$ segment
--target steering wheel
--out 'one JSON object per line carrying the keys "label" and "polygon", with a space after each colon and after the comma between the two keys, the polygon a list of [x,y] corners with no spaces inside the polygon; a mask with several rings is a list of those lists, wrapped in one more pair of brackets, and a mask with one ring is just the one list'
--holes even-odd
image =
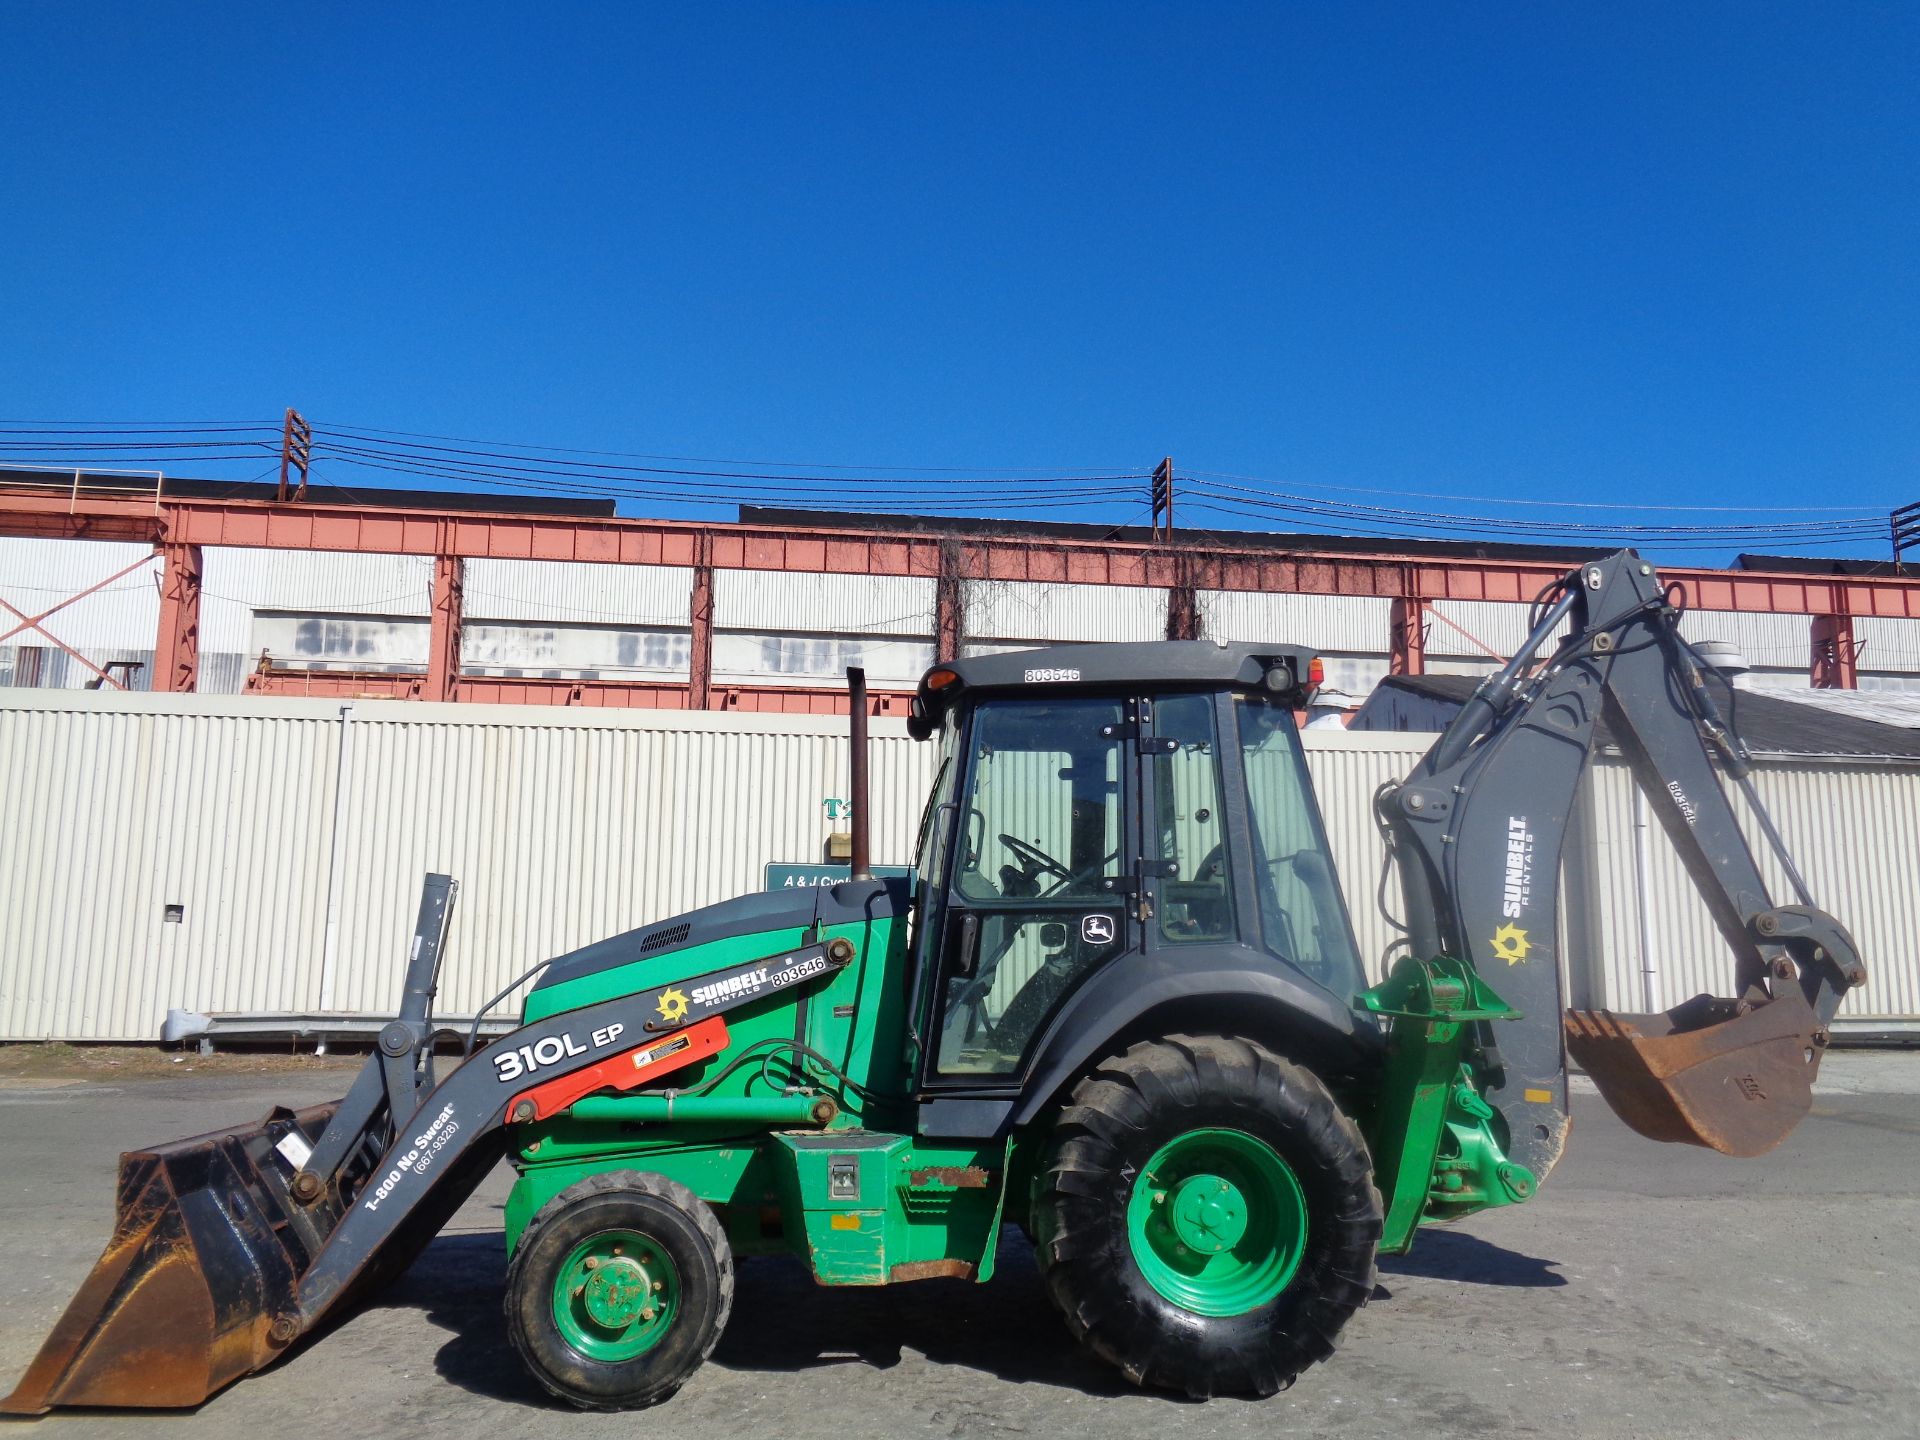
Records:
{"label": "steering wheel", "polygon": [[996,838],[1004,845],[1025,865],[1033,869],[1035,873],[1049,874],[1063,880],[1071,879],[1071,872],[1062,864],[1036,846],[1007,833],[1000,833]]}

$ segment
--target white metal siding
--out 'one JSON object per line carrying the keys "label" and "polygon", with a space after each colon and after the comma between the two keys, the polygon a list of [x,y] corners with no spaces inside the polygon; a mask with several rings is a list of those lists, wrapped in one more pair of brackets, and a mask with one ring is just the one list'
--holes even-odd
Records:
{"label": "white metal siding", "polygon": [[[525,708],[362,701],[354,707],[343,830],[334,1008],[374,1014],[393,1008],[422,872],[440,868],[463,881],[440,1008],[449,1013],[477,1005],[534,961],[618,931],[759,887],[765,861],[818,859],[830,826],[820,801],[846,795],[844,722],[806,717],[589,713],[570,715]],[[319,700],[17,691],[0,695],[0,792],[9,796],[0,878],[0,1039],[152,1039],[167,1010],[320,1009],[340,706]],[[874,859],[899,864],[908,858],[934,751],[888,720],[873,721]],[[184,924],[164,923],[163,906],[184,904]]]}
{"label": "white metal siding", "polygon": [[[1301,733],[1307,761],[1326,826],[1336,870],[1353,923],[1364,971],[1371,983],[1383,978],[1381,956],[1396,933],[1380,916],[1375,897],[1384,850],[1373,821],[1373,794],[1382,782],[1406,775],[1433,739],[1420,734],[1310,730]],[[1388,901],[1397,916],[1403,911],[1396,880],[1389,888]]]}
{"label": "white metal siding", "polygon": [[1859,617],[1854,620],[1854,637],[1859,664],[1862,668],[1880,671],[1920,671],[1920,620],[1867,617]]}
{"label": "white metal siding", "polygon": [[[517,707],[433,707],[487,712],[421,721],[401,701],[359,707],[346,818],[344,894],[335,1003],[343,1009],[378,1012],[391,1007],[422,873],[434,869],[457,876],[462,886],[441,1003],[448,1011],[474,1007],[537,961],[621,931],[760,887],[766,861],[816,861],[829,828],[821,800],[847,795],[843,725],[757,716],[717,725],[708,717],[530,724]],[[903,725],[875,720],[872,777],[875,863],[905,863],[933,748],[906,739]]]}
{"label": "white metal siding", "polygon": [[[0,597],[29,615],[37,615],[143,557],[155,557],[147,544],[0,537]],[[45,621],[48,632],[100,662],[95,650],[123,653],[153,649],[160,600],[156,580],[160,568],[157,556],[149,566],[132,571],[96,593],[64,607]],[[51,642],[39,631],[24,630],[9,645],[49,646]],[[0,634],[20,623],[11,615],[0,611]]]}
{"label": "white metal siding", "polygon": [[430,610],[434,561],[425,556],[210,547],[203,551],[203,593],[254,610],[426,617]]}
{"label": "white metal siding", "polygon": [[1209,638],[1256,643],[1292,644],[1352,654],[1386,654],[1389,650],[1391,601],[1377,597],[1331,596],[1203,590],[1196,594],[1205,633]]}
{"label": "white metal siding", "polygon": [[[470,1009],[540,958],[759,886],[765,861],[817,859],[829,828],[821,801],[846,796],[844,722],[827,718],[363,702],[355,704],[342,830],[334,1007],[378,1015],[393,1008],[422,872],[441,868],[463,882],[441,1008]],[[150,1040],[168,1009],[315,1011],[321,1003],[340,706],[313,699],[0,691],[0,789],[9,799],[0,845],[0,1038]],[[1845,1015],[1920,1017],[1920,952],[1911,935],[1913,896],[1920,891],[1920,769],[1771,765],[1758,778],[1819,902],[1844,919],[1859,940],[1874,978]],[[1303,740],[1369,977],[1391,935],[1373,904],[1381,853],[1370,814],[1375,787],[1410,770],[1429,737],[1312,731]],[[1569,943],[1599,983],[1574,975],[1575,996],[1619,1009],[1641,1009],[1631,805],[1624,768],[1604,760],[1594,768],[1596,950]],[[1728,983],[1725,952],[1656,827],[1652,908],[1664,1005]],[[906,862],[935,755],[892,721],[874,721],[874,859]],[[164,923],[166,904],[184,905],[184,923]]]}
{"label": "white metal siding", "polygon": [[723,569],[715,572],[714,622],[717,627],[748,631],[865,634],[931,637],[934,631],[935,583],[933,579],[828,573],[798,573]]}
{"label": "white metal siding", "polygon": [[1811,617],[1804,615],[1768,614],[1691,610],[1682,615],[1680,631],[1693,644],[1706,640],[1731,641],[1754,667],[1807,671],[1811,658]]}
{"label": "white metal siding", "polygon": [[[1850,994],[1839,1015],[1844,1019],[1920,1016],[1920,950],[1911,925],[1915,896],[1920,894],[1920,771],[1908,768],[1777,763],[1755,766],[1755,784],[1795,858],[1816,903],[1842,919],[1860,946],[1871,977],[1869,985]],[[1629,1010],[1643,1009],[1638,932],[1639,887],[1634,866],[1632,780],[1623,762],[1602,760],[1593,769],[1601,899],[1599,949],[1609,1006]],[[1653,885],[1647,896],[1655,953],[1657,1007],[1666,1008],[1701,992],[1726,993],[1731,978],[1728,953],[1677,856],[1656,821],[1647,833]],[[1792,904],[1793,893],[1752,818],[1736,798],[1747,840],[1776,899]]]}
{"label": "white metal siding", "polygon": [[983,641],[1135,641],[1165,639],[1167,592],[1158,588],[1084,584],[1001,581],[967,581],[965,593],[965,625],[967,634]]}
{"label": "white metal siding", "polygon": [[693,571],[689,567],[484,559],[466,560],[463,575],[463,611],[468,618],[485,620],[610,625],[688,626]]}
{"label": "white metal siding", "polygon": [[[1432,656],[1464,657],[1479,660],[1503,659],[1512,655],[1526,639],[1530,606],[1518,603],[1456,600],[1436,600],[1430,606],[1426,637],[1426,652]],[[1564,621],[1555,630],[1549,644],[1556,643],[1568,633]]]}
{"label": "white metal siding", "polygon": [[[319,957],[335,730],[324,702],[290,701],[268,708],[195,698],[16,692],[0,702],[0,789],[8,798],[0,867],[0,1039],[151,1039],[170,1004],[220,1009],[308,1007],[303,987]],[[185,908],[181,924],[164,923],[163,908],[176,902]]]}

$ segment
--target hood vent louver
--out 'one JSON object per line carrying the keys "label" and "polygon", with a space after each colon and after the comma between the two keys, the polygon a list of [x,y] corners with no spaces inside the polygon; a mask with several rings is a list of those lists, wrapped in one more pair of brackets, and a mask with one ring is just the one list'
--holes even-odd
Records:
{"label": "hood vent louver", "polygon": [[638,952],[643,955],[673,946],[687,939],[691,931],[690,923],[682,923],[664,927],[653,931],[641,938],[638,945]]}

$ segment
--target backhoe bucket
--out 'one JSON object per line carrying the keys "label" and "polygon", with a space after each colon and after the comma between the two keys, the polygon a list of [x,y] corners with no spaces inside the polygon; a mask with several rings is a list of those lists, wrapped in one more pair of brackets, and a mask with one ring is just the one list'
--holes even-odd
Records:
{"label": "backhoe bucket", "polygon": [[1568,1050],[1615,1112],[1632,1129],[1653,1140],[1696,1144],[1739,1157],[1753,1157],[1773,1149],[1806,1116],[1828,1033],[1797,988],[1787,984],[1777,998],[1748,1005],[1702,995],[1662,1014],[1616,1014],[1606,1011],[1568,1011],[1564,1021]]}
{"label": "backhoe bucket", "polygon": [[[125,1154],[120,1161],[116,1223],[111,1241],[13,1393],[0,1402],[0,1413],[39,1414],[54,1406],[190,1407],[276,1357],[301,1330],[296,1292],[298,1279],[341,1216],[337,1198],[304,1208],[290,1200],[286,1187],[297,1167],[274,1148],[296,1131],[309,1145],[320,1137],[336,1106],[324,1105],[296,1113],[278,1107],[261,1122]],[[298,1138],[286,1148],[304,1154]]]}

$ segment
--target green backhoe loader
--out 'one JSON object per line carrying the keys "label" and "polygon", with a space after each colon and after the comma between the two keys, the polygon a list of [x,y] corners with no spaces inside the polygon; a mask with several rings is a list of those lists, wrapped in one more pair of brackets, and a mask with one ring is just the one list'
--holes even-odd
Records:
{"label": "green backhoe loader", "polygon": [[[921,680],[909,728],[940,754],[908,879],[868,877],[864,681],[852,675],[854,874],[841,884],[745,896],[646,926],[546,962],[525,997],[521,1028],[436,1075],[432,999],[455,886],[429,876],[399,1013],[342,1101],[122,1157],[117,1228],[108,1249],[4,1408],[191,1405],[285,1354],[410,1262],[494,1164],[512,1164],[505,1321],[518,1354],[549,1392],[588,1409],[641,1406],[667,1398],[711,1352],[728,1318],[738,1255],[794,1256],[825,1286],[991,1276],[1004,1227],[1030,1235],[1046,1291],[1076,1338],[1139,1384],[1192,1394],[1272,1394],[1328,1355],[1374,1287],[1376,1255],[1407,1250],[1421,1226],[1527,1200],[1550,1173],[1568,1136],[1568,1049],[1627,1123],[1648,1136],[1755,1156],[1804,1116],[1834,1008],[1866,975],[1851,938],[1804,893],[1776,904],[1737,824],[1726,785],[1746,791],[1769,845],[1786,854],[1748,785],[1746,759],[1650,565],[1625,552],[1575,569],[1539,600],[1523,651],[1485,683],[1412,774],[1377,797],[1377,817],[1400,877],[1405,941],[1371,982],[1358,953],[1294,722],[1319,679],[1312,653],[1284,645],[1184,642],[1065,647],[942,663]],[[1562,1011],[1556,885],[1567,816],[1603,714],[1732,950],[1735,990],[1656,1016]]]}

